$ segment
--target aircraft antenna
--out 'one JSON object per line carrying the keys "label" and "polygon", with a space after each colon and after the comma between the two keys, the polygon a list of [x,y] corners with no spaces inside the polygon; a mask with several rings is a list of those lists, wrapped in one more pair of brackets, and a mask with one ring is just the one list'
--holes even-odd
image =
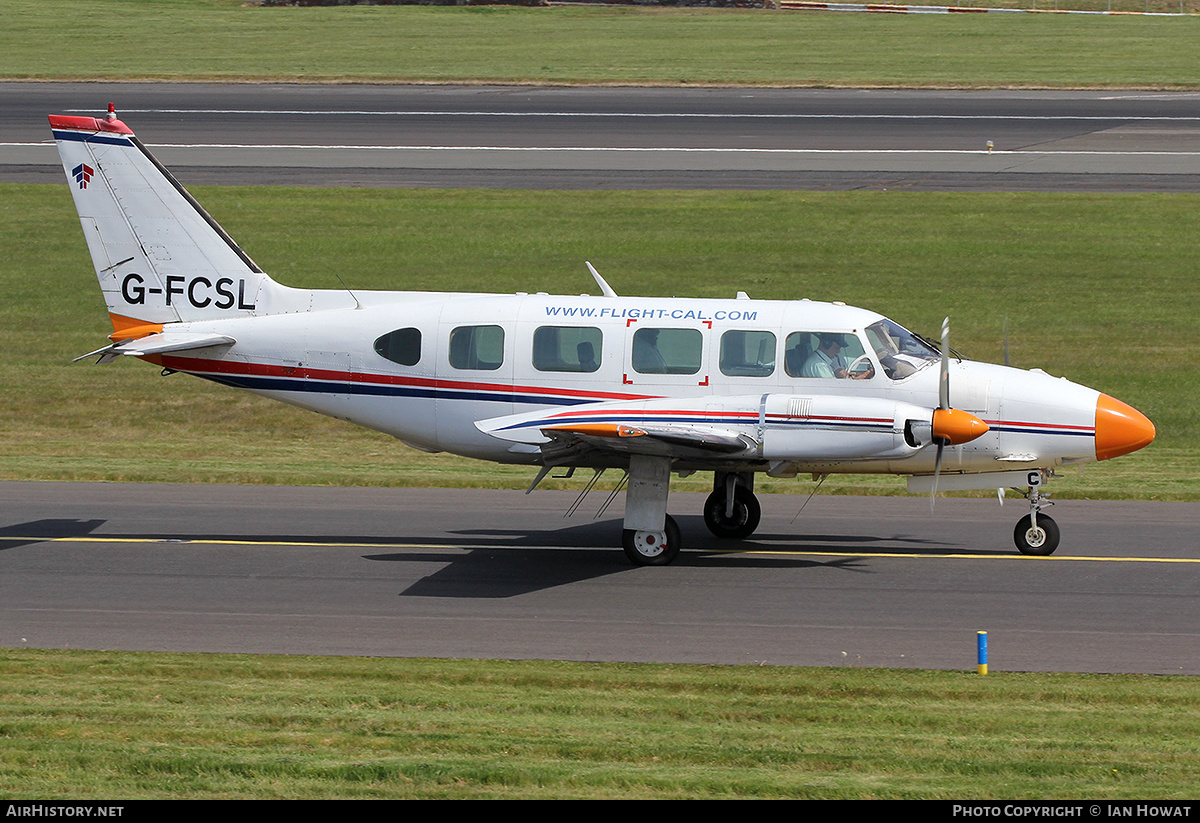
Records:
{"label": "aircraft antenna", "polygon": [[599,510],[595,514],[594,519],[599,519],[604,513],[616,497],[624,488],[629,478],[629,473],[627,470],[621,479],[604,502]]}
{"label": "aircraft antenna", "polygon": [[820,476],[815,486],[790,522],[794,523],[797,518],[815,495],[825,480],[830,475],[827,473],[820,474]]}
{"label": "aircraft antenna", "polygon": [[586,265],[605,297],[614,298],[619,296],[617,294],[598,272],[591,263],[585,261]]}
{"label": "aircraft antenna", "polygon": [[355,309],[359,310],[363,309],[363,306],[354,293],[345,282],[339,273],[335,271],[335,275],[343,287],[355,302]]}

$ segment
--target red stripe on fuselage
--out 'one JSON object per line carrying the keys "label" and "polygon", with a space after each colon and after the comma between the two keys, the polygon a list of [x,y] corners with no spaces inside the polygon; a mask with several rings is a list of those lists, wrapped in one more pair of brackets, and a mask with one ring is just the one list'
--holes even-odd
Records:
{"label": "red stripe on fuselage", "polygon": [[300,379],[352,383],[498,392],[538,395],[552,394],[558,396],[594,400],[630,400],[653,399],[653,396],[593,391],[567,388],[527,386],[513,384],[480,382],[369,373],[352,373],[338,370],[233,361],[218,361],[210,359],[162,355],[145,359],[167,368],[187,372]]}

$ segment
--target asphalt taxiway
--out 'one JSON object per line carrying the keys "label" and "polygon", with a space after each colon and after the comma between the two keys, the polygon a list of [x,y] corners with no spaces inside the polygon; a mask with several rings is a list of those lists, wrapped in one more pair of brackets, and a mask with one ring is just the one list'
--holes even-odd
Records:
{"label": "asphalt taxiway", "polygon": [[619,550],[621,504],[592,519],[604,495],[594,494],[573,518],[563,518],[575,493],[470,490],[27,483],[2,483],[0,492],[0,646],[175,651],[975,669],[976,632],[988,631],[991,670],[1169,673],[1200,674],[1200,546],[1200,507],[1195,504],[1063,501],[1052,510],[1064,533],[1062,547],[1050,558],[1020,557],[1010,543],[1021,500],[943,499],[931,516],[926,498],[817,497],[798,515],[804,496],[763,495],[763,523],[754,538],[731,545],[709,536],[699,515],[701,495],[674,494],[670,507],[684,531],[685,550],[674,566],[633,567]]}

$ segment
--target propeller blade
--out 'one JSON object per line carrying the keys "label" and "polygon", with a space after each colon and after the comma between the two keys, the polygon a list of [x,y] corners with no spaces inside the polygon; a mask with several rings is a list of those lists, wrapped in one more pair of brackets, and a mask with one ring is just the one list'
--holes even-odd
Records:
{"label": "propeller blade", "polygon": [[947,316],[943,321],[941,341],[941,361],[939,383],[939,408],[946,409],[950,408],[949,385],[949,320]]}
{"label": "propeller blade", "polygon": [[937,491],[938,481],[942,462],[944,446],[944,441],[939,440],[937,445],[935,469],[931,491],[930,502],[930,508],[931,514],[933,513]]}
{"label": "propeller blade", "polygon": [[[941,338],[941,358],[939,378],[939,410],[950,410],[949,381],[949,316],[943,319]],[[943,437],[935,437],[937,445],[935,468],[930,500],[930,510],[932,515],[934,509],[944,450],[947,440]],[[935,412],[935,421],[937,416]]]}

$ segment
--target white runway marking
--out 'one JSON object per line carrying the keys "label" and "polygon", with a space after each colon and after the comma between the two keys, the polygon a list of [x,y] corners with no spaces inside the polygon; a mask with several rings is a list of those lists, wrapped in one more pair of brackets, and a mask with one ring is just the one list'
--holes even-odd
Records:
{"label": "white runway marking", "polygon": [[[120,115],[150,113],[157,114],[291,116],[435,117],[578,118],[683,119],[691,118],[708,119],[884,120],[940,120],[985,121],[991,120],[1053,122],[1129,121],[1146,122],[1200,122],[1200,116],[1079,115],[935,114],[919,114],[761,113],[649,112],[556,111],[540,112],[409,110],[269,110],[207,109],[122,109]],[[72,109],[68,113],[95,114],[94,110]]]}
{"label": "white runway marking", "polygon": [[[1038,150],[886,149],[801,149],[734,147],[612,147],[553,146],[549,147],[406,145],[391,146],[340,144],[250,144],[204,143],[156,143],[151,147],[156,149],[303,150],[374,151],[385,152],[451,152],[460,151],[522,153],[532,154],[557,152],[598,153],[602,152],[651,154],[656,153],[806,155],[847,156],[934,155],[1018,157],[1023,156],[1057,156],[1066,155],[1120,157],[1152,156],[1183,157],[1200,156],[1200,151],[1117,151],[1071,150],[1056,151]],[[54,141],[37,142],[0,142],[0,147],[51,147]]]}

